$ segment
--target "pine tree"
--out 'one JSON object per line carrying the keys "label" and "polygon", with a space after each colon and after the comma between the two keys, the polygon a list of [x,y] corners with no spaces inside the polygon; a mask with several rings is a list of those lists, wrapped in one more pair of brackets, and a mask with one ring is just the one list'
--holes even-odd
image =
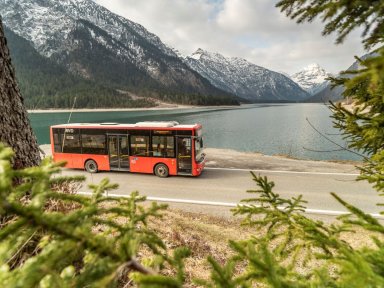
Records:
{"label": "pine tree", "polygon": [[[230,243],[235,254],[223,267],[213,259],[208,259],[213,267],[210,281],[198,281],[206,287],[253,287],[257,286],[284,287],[384,287],[384,227],[382,223],[363,211],[349,204],[334,193],[330,194],[352,214],[340,217],[340,223],[328,224],[310,219],[303,214],[305,202],[301,196],[290,199],[283,199],[273,191],[274,183],[263,177],[253,174],[253,178],[259,188],[248,192],[259,196],[244,200],[244,204],[235,208],[235,214],[245,216],[244,223],[258,231],[266,231],[260,236],[256,235],[248,240]],[[340,128],[350,147],[364,152],[366,156],[359,180],[365,179],[374,184],[377,191],[384,192],[384,50],[382,46],[384,39],[384,1],[335,0],[282,0],[275,5],[298,23],[313,21],[317,16],[325,22],[324,35],[337,33],[336,43],[341,44],[350,32],[359,27],[363,28],[362,42],[367,49],[379,47],[365,60],[359,59],[361,69],[352,72],[354,77],[341,77],[332,79],[334,85],[343,85],[345,89],[344,96],[353,99],[356,108],[352,112],[341,104],[331,103],[335,128]],[[344,233],[371,235],[373,243],[356,248],[349,245],[343,237]],[[304,272],[297,268],[306,266],[311,267]],[[245,267],[236,272],[236,267]]]}
{"label": "pine tree", "polygon": [[16,169],[38,165],[40,161],[40,155],[36,139],[30,125],[27,112],[15,78],[15,72],[11,62],[10,54],[7,46],[7,42],[4,36],[4,32],[1,17],[0,20],[0,142],[6,143],[8,145],[16,152],[13,161],[13,165]]}
{"label": "pine tree", "polygon": [[370,1],[350,0],[334,1],[330,0],[316,1],[282,0],[275,5],[298,23],[307,21],[311,23],[317,16],[325,22],[324,35],[336,33],[337,37],[336,43],[342,43],[350,32],[358,28],[363,28],[362,41],[366,49],[376,48],[366,60],[358,59],[361,67],[358,71],[344,72],[344,74],[351,74],[355,77],[332,78],[334,86],[342,84],[345,88],[344,97],[353,100],[356,108],[352,111],[341,104],[332,104],[333,115],[335,127],[340,129],[352,148],[360,150],[366,154],[365,165],[360,168],[361,172],[360,179],[365,179],[372,183],[378,191],[384,191],[384,79],[384,6],[383,1]]}
{"label": "pine tree", "polygon": [[[140,205],[146,199],[135,192],[128,198],[111,198],[104,196],[105,192],[117,187],[105,179],[98,185],[90,185],[94,192],[91,198],[71,193],[63,193],[63,187],[80,184],[84,177],[61,177],[56,175],[63,163],[53,163],[51,159],[45,158],[39,166],[16,170],[12,169],[10,160],[13,156],[11,149],[0,144],[0,282],[2,287],[116,287],[124,285],[131,281],[143,287],[182,287],[185,279],[183,261],[190,253],[186,248],[176,248],[172,254],[168,253],[164,242],[146,225],[152,217],[161,217],[161,212],[166,206],[154,203],[146,208]],[[174,270],[173,276],[163,276],[159,273],[166,267]],[[139,259],[138,254],[143,248],[150,252],[147,259]],[[20,179],[20,183],[14,185],[14,178]]]}

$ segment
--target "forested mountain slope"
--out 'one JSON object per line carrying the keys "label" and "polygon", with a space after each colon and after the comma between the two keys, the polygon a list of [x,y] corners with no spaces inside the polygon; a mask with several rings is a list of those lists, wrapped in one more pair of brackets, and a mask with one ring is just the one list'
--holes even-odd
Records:
{"label": "forested mountain slope", "polygon": [[14,33],[5,27],[5,32],[11,52],[12,62],[15,67],[16,75],[21,92],[24,97],[25,104],[28,109],[41,108],[68,108],[72,106],[76,96],[76,107],[85,107],[89,108],[102,107],[123,107],[121,106],[137,107],[153,105],[153,103],[143,100],[139,101],[135,101],[126,95],[119,93],[113,89],[106,87],[73,75],[64,68],[53,61],[40,55],[29,42]]}
{"label": "forested mountain slope", "polygon": [[[127,91],[143,97],[149,97],[159,98],[166,101],[187,104],[238,104],[234,96],[215,87],[206,79],[191,69],[168,47],[155,35],[149,32],[142,26],[117,15],[90,0],[67,0],[63,1],[45,0],[0,0],[0,13],[6,26],[16,34],[29,42],[40,56],[46,58],[43,62],[55,64],[59,75],[66,71],[75,77],[88,81],[80,81],[76,84],[93,83],[95,90],[99,91],[98,87],[103,86],[106,90],[101,89],[99,94],[116,89]],[[113,103],[106,99],[85,104],[97,107],[102,106],[113,106],[121,104],[120,100]],[[40,92],[53,98],[57,92],[64,100],[66,92],[46,90]],[[26,49],[17,47],[19,41],[14,42],[10,39],[13,49]],[[23,78],[27,74],[19,73],[19,81],[26,82]],[[26,90],[26,99],[35,97]],[[46,85],[57,85],[48,83],[54,77],[48,77]],[[29,60],[30,64],[36,64],[35,60]],[[59,106],[64,104],[60,101],[56,101]],[[17,58],[20,54],[15,54],[12,58]],[[39,107],[39,102],[32,102]],[[116,95],[114,91],[109,95]],[[67,98],[64,102],[71,102]]]}

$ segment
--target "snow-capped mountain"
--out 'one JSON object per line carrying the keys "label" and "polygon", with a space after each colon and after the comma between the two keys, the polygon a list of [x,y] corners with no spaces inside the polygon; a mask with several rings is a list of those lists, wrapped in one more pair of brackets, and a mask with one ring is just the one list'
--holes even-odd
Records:
{"label": "snow-capped mountain", "polygon": [[310,94],[313,95],[325,88],[329,82],[325,79],[333,75],[327,72],[321,67],[317,63],[311,64],[303,69],[303,70],[294,74],[290,76],[292,80],[296,82],[301,87]]}
{"label": "snow-capped mountain", "polygon": [[[334,102],[339,101],[343,99],[342,93],[344,92],[344,87],[340,86],[337,86],[333,88],[332,87],[331,82],[327,81],[322,85],[322,89],[318,90],[313,96],[307,99],[308,102],[325,102],[332,101]],[[346,72],[361,69],[361,66],[358,61],[355,61],[349,68],[345,70]],[[338,75],[337,77],[342,76],[340,77],[347,78],[351,78],[355,77],[356,74],[350,74],[346,74]],[[372,57],[376,55],[375,53],[370,53],[362,56],[361,59],[364,60],[368,58]]]}
{"label": "snow-capped mountain", "polygon": [[[37,50],[45,56],[50,57],[54,54],[62,52],[68,51],[68,48],[77,48],[72,44],[79,44],[69,42],[70,34],[80,26],[88,26],[88,31],[95,40],[100,44],[110,49],[117,49],[115,52],[130,59],[135,61],[141,65],[145,65],[146,52],[138,41],[142,38],[168,56],[176,56],[172,49],[163,44],[157,36],[149,32],[142,26],[110,12],[110,11],[90,0],[63,0],[59,1],[51,0],[0,0],[0,12],[3,18],[4,23],[17,34],[32,42]],[[104,35],[95,29],[96,27],[106,32]],[[125,47],[118,47],[120,43]]]}
{"label": "snow-capped mountain", "polygon": [[193,69],[209,80],[215,86],[221,89],[253,102],[262,101],[301,101],[310,95],[302,90],[297,84],[287,77],[281,74],[253,64],[244,59],[238,58],[227,58],[217,53],[213,53],[199,49],[191,55],[185,58],[185,62]]}
{"label": "snow-capped mountain", "polygon": [[93,81],[107,85],[117,89],[127,90],[137,94],[145,93],[167,100],[204,104],[195,99],[164,99],[176,94],[195,96],[196,95],[218,97],[225,102],[233,97],[227,93],[218,89],[186,65],[171,48],[167,47],[157,36],[149,32],[145,28],[138,24],[119,16],[90,0],[0,0],[0,14],[5,25],[18,35],[31,42],[33,46],[41,55],[53,60],[57,63],[66,67],[71,73]]}

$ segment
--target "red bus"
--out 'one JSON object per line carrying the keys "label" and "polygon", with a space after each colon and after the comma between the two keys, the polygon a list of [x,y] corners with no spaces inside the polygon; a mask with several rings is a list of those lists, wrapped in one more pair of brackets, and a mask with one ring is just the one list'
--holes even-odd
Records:
{"label": "red bus", "polygon": [[84,169],[89,172],[94,173],[98,171],[126,171],[155,174],[160,177],[166,177],[170,175],[182,175],[197,176],[202,173],[205,163],[205,155],[203,151],[202,128],[201,124],[187,125],[181,125],[176,122],[141,122],[134,124],[102,123],[98,124],[69,124],[55,125],[50,127],[51,148],[54,161],[67,161],[66,168]]}

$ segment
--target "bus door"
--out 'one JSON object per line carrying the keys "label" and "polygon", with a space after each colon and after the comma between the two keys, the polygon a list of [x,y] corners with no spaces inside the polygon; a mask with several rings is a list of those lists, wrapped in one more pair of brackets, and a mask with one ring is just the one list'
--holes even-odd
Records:
{"label": "bus door", "polygon": [[108,148],[110,168],[112,170],[125,171],[129,171],[129,154],[128,135],[108,135]]}
{"label": "bus door", "polygon": [[181,175],[192,175],[192,144],[191,137],[179,137],[181,136],[177,137],[177,154],[178,170],[178,174]]}

